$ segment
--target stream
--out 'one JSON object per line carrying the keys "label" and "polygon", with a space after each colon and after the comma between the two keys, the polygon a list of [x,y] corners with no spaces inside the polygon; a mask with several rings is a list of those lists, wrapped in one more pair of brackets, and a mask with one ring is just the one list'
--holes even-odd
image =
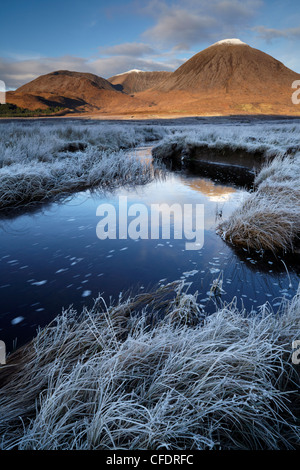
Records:
{"label": "stream", "polygon": [[[218,276],[222,276],[224,292],[220,299],[230,302],[236,295],[238,307],[258,312],[259,306],[267,302],[276,310],[282,297],[291,298],[297,290],[300,273],[299,255],[287,256],[283,260],[271,254],[249,253],[244,249],[237,249],[225,243],[216,233],[216,226],[222,219],[226,219],[247,195],[247,189],[238,185],[233,181],[224,181],[218,177],[203,175],[186,170],[166,171],[164,176],[134,189],[124,188],[105,193],[85,191],[72,196],[63,203],[52,203],[34,212],[28,212],[10,219],[0,219],[0,321],[0,339],[5,341],[8,352],[35,337],[37,328],[45,326],[64,308],[71,305],[80,311],[83,305],[92,306],[95,298],[101,293],[108,304],[111,298],[118,299],[120,292],[136,294],[181,278],[190,283],[189,292],[199,292],[199,301],[208,312],[215,312],[215,304],[210,295],[211,284]],[[176,239],[171,231],[171,239],[99,239],[96,234],[96,228],[100,218],[95,214],[100,204],[112,204],[118,213],[119,198],[127,196],[128,206],[139,203],[148,207],[152,204],[204,204],[204,243],[202,248],[195,250],[185,250],[185,239]],[[139,157],[151,160],[151,147],[144,147],[135,151]]]}

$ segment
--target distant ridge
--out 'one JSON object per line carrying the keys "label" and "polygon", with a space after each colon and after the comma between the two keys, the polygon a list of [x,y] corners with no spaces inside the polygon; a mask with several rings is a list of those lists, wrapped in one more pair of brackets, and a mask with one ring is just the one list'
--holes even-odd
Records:
{"label": "distant ridge", "polygon": [[[143,71],[139,69],[131,69],[131,70],[117,74],[115,74],[115,77],[120,76],[127,74],[134,73],[134,72],[138,73],[142,72],[143,74]],[[110,80],[109,78],[108,80]]]}
{"label": "distant ridge", "polygon": [[227,39],[221,40],[213,44],[212,45],[212,46],[217,45],[221,45],[225,44],[230,45],[247,45],[246,43],[241,41],[240,39],[236,38],[230,38],[232,39]]}
{"label": "distant ridge", "polygon": [[53,92],[57,94],[77,94],[85,93],[90,87],[106,90],[114,90],[111,84],[103,78],[93,74],[63,70],[59,70],[39,77],[32,81],[18,88],[17,92],[32,93],[46,93]]}
{"label": "distant ridge", "polygon": [[172,72],[162,71],[157,71],[151,72],[143,71],[136,69],[134,69],[127,72],[122,73],[109,78],[108,81],[115,86],[115,88],[126,93],[131,94],[143,91],[155,87],[172,74]]}
{"label": "distant ridge", "polygon": [[124,112],[138,109],[141,105],[138,100],[134,100],[129,96],[116,90],[116,88],[107,80],[94,74],[64,70],[59,70],[39,77],[32,81],[22,86],[15,91],[7,94],[7,101],[21,107],[25,107],[29,109],[46,108],[50,106],[62,106],[73,112],[106,112],[115,109]]}
{"label": "distant ridge", "polygon": [[15,91],[7,93],[7,102],[30,109],[45,108],[52,106],[63,106],[67,112],[104,116],[155,117],[248,114],[300,115],[300,107],[292,104],[292,83],[300,79],[300,75],[289,69],[282,63],[271,56],[246,44],[236,37],[218,41],[192,57],[173,72],[161,71],[146,72],[136,69],[115,75],[107,80],[94,74],[61,70],[41,76]]}

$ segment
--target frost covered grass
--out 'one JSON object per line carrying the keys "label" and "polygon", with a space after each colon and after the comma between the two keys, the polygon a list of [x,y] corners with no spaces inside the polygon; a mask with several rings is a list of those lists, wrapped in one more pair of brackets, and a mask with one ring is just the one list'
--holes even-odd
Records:
{"label": "frost covered grass", "polygon": [[158,145],[153,148],[153,154],[157,159],[166,160],[197,156],[197,152],[207,149],[211,150],[213,154],[207,154],[208,159],[214,156],[214,152],[219,152],[223,157],[223,163],[228,156],[228,163],[235,152],[241,152],[239,160],[242,164],[244,158],[247,167],[251,161],[258,160],[263,166],[254,183],[256,189],[232,215],[218,227],[218,231],[225,240],[234,244],[257,250],[288,251],[293,251],[298,242],[300,231],[300,192],[299,188],[300,174],[300,127],[298,123],[273,123],[261,124],[256,125],[222,126],[214,128],[208,126],[200,127],[196,130],[177,132],[171,137],[165,137]]}
{"label": "frost covered grass", "polygon": [[121,151],[151,142],[162,140],[161,148],[164,156],[168,155],[167,149],[174,150],[174,145],[180,150],[195,145],[204,145],[213,148],[245,149],[250,152],[263,152],[267,155],[291,152],[300,147],[299,138],[299,125],[295,123],[264,123],[247,125],[219,124],[178,125],[138,124],[114,124],[89,122],[47,123],[37,121],[24,123],[0,123],[0,210],[51,199],[57,196],[88,188],[107,186],[114,187],[124,184],[143,184],[145,180],[145,167]]}
{"label": "frost covered grass", "polygon": [[245,152],[253,158],[259,157],[263,161],[276,157],[269,170],[264,169],[257,178],[256,182],[258,189],[229,220],[220,226],[220,232],[225,239],[235,244],[257,249],[293,249],[295,241],[299,233],[299,167],[297,153],[300,149],[299,122],[258,122],[252,121],[248,123],[227,122],[211,124],[206,122],[188,125],[169,123],[163,126],[157,123],[139,124],[113,124],[109,123],[72,121],[56,123],[31,122],[23,123],[0,123],[0,209],[9,214],[11,210],[31,206],[38,202],[46,202],[67,196],[74,192],[89,189],[111,189],[124,185],[146,184],[153,176],[152,168],[129,154],[126,150],[146,143],[161,141],[153,150],[153,155],[160,159],[171,159],[175,155],[188,155],[196,149],[205,147],[211,151],[228,154],[236,152]]}
{"label": "frost covered grass", "polygon": [[101,188],[114,188],[121,185],[146,184],[152,177],[151,167],[144,164],[136,158],[127,154],[123,151],[109,153],[104,151],[99,152],[92,148],[83,152],[79,151],[71,156],[65,153],[64,158],[59,158],[53,163],[30,162],[25,165],[21,163],[0,169],[0,209],[7,209],[39,202],[45,202],[79,190]]}
{"label": "frost covered grass", "polygon": [[50,325],[39,332],[33,341],[10,356],[7,365],[2,367],[0,378],[0,449],[268,449],[296,448],[300,437],[299,414],[299,372],[291,360],[291,342],[300,337],[300,291],[291,301],[283,300],[278,312],[274,313],[268,304],[262,306],[257,314],[238,311],[235,300],[218,308],[213,315],[205,315],[197,301],[197,294],[190,295],[183,284],[177,282],[147,294],[120,299],[118,304],[107,306],[99,296],[91,310],[84,309],[80,315],[71,309],[64,311]]}
{"label": "frost covered grass", "polygon": [[300,149],[300,140],[299,136],[300,128],[300,124],[296,122],[292,123],[287,123],[283,122],[279,123],[251,123],[247,124],[234,124],[202,125],[187,127],[182,126],[180,129],[173,129],[173,135],[166,135],[158,145],[153,148],[153,154],[159,158],[171,158],[175,154],[188,154],[200,148],[204,148],[225,151],[242,151],[251,154],[259,154],[263,155],[265,159],[278,155],[293,154]]}
{"label": "frost covered grass", "polygon": [[41,201],[45,202],[57,197],[88,188],[112,188],[127,184],[143,184],[151,178],[151,169],[136,158],[132,158],[124,149],[128,149],[162,137],[164,131],[147,126],[90,125],[76,123],[44,124],[38,122],[29,124],[11,123],[0,123],[0,210],[14,208]]}
{"label": "frost covered grass", "polygon": [[277,157],[270,163],[262,168],[255,180],[256,189],[230,217],[219,226],[218,230],[223,239],[237,245],[245,246],[250,249],[279,251],[277,250],[293,251],[298,242],[300,233],[300,152],[293,156]]}

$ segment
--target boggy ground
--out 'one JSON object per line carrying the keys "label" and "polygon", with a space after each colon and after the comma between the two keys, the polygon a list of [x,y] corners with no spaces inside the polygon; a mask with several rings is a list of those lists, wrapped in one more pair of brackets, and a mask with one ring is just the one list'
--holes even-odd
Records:
{"label": "boggy ground", "polygon": [[216,132],[186,132],[178,133],[170,138],[166,138],[152,150],[154,159],[165,163],[177,168],[183,165],[190,168],[194,167],[215,170],[217,162],[220,173],[235,175],[241,181],[255,175],[253,191],[243,204],[228,219],[219,225],[218,232],[224,240],[234,244],[246,247],[247,249],[281,251],[293,251],[298,248],[300,229],[300,194],[299,189],[300,169],[300,144],[298,127],[287,129],[284,125],[276,127],[254,126],[224,127]]}
{"label": "boggy ground", "polygon": [[72,120],[12,121],[1,122],[0,147],[0,210],[10,211],[40,202],[45,202],[84,189],[110,188],[126,184],[143,184],[153,177],[149,168],[134,158],[130,158],[124,150],[147,143],[161,141],[153,149],[154,159],[163,162],[183,163],[197,161],[200,166],[218,162],[227,165],[227,172],[237,173],[241,181],[250,170],[253,178],[259,167],[265,167],[255,181],[255,191],[233,215],[219,227],[219,232],[226,241],[249,248],[278,250],[293,250],[297,244],[299,229],[299,152],[300,148],[298,120],[247,120],[216,118],[212,120],[194,118],[190,120],[166,121],[164,125],[157,121],[148,121],[141,123],[108,122]]}
{"label": "boggy ground", "polygon": [[[140,296],[123,298],[109,307],[99,297],[92,309],[79,312],[69,309],[61,314],[47,327],[39,331],[33,341],[9,356],[7,364],[0,369],[0,448],[8,449],[278,449],[299,447],[299,367],[292,362],[292,342],[300,337],[300,311],[299,292],[291,301],[283,300],[278,311],[273,312],[268,304],[261,306],[258,313],[239,311],[235,300],[228,304],[216,303],[216,312],[209,316],[197,300],[197,295],[190,295],[183,284],[178,282]],[[164,139],[163,146],[170,140],[186,139],[218,148],[226,147],[264,152],[265,157],[277,155],[271,164],[262,170],[256,179],[257,190],[251,194],[246,204],[260,192],[278,200],[278,184],[287,205],[289,200],[289,189],[299,174],[299,124],[290,122],[225,125],[200,124],[181,126],[170,123],[165,126],[147,123],[141,126],[75,123],[59,125],[53,121],[50,125],[16,123],[12,124],[3,123],[0,142],[1,156],[0,182],[9,175],[11,195],[24,193],[15,191],[15,178],[32,180],[29,174],[40,177],[45,168],[59,168],[63,180],[69,182],[69,171],[78,171],[78,160],[86,170],[84,177],[87,185],[92,174],[89,159],[103,170],[103,159],[107,158],[103,178],[110,178],[111,164],[116,161],[121,168],[119,184],[123,184],[124,168],[131,176],[133,167],[127,163],[128,155],[119,148],[131,148],[143,142]],[[41,194],[47,195],[46,180],[40,179]],[[221,285],[213,284],[211,293],[217,298]],[[145,175],[136,162],[140,184]],[[299,195],[295,192],[290,206],[298,204]],[[242,210],[239,216],[241,222],[247,213]],[[269,207],[262,203],[262,215]],[[109,156],[98,159],[102,151]],[[66,184],[63,191],[69,191],[71,187]],[[248,232],[247,242],[254,239]],[[297,211],[290,210],[297,220]]]}
{"label": "boggy ground", "polygon": [[[6,365],[0,369],[0,449],[183,449],[271,449],[298,448],[300,436],[299,413],[299,367],[293,364],[291,354],[292,341],[299,337],[300,301],[299,293],[290,301],[284,300],[278,312],[273,312],[266,303],[257,314],[237,310],[235,301],[216,308],[216,313],[207,316],[197,301],[197,294],[190,295],[181,281],[138,296],[119,299],[118,303],[109,306],[99,297],[91,310],[84,309],[80,315],[71,309],[63,312],[47,327],[40,331],[31,343],[11,355]],[[218,295],[218,285],[213,285],[212,294]]]}

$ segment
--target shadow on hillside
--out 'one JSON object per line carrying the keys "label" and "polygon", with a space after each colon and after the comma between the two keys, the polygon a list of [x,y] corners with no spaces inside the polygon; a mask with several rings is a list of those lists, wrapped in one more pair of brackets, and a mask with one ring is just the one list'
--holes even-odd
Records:
{"label": "shadow on hillside", "polygon": [[62,107],[74,110],[81,106],[83,106],[87,104],[84,100],[76,98],[72,98],[64,97],[63,96],[58,99],[54,98],[53,96],[53,100],[48,98],[48,99],[41,97],[39,97],[39,98],[41,102],[49,107]]}
{"label": "shadow on hillside", "polygon": [[123,92],[124,88],[122,84],[112,84],[113,87],[116,91]]}

